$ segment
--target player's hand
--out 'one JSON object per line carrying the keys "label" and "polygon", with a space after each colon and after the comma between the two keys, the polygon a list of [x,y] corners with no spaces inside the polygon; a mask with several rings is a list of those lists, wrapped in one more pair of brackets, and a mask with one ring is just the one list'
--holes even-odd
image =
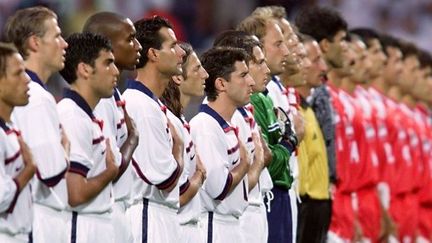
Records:
{"label": "player's hand", "polygon": [[136,144],[138,144],[139,140],[139,134],[137,129],[136,124],[133,119],[129,116],[127,111],[126,109],[122,109],[124,110],[124,115],[125,123],[127,128],[128,136],[129,137],[131,138],[133,143]]}
{"label": "player's hand", "polygon": [[33,159],[33,157],[30,150],[28,146],[23,140],[21,136],[18,136],[18,140],[20,147],[20,151],[22,155],[23,159],[24,166],[33,174],[36,172],[37,167]]}
{"label": "player's hand", "polygon": [[396,229],[395,223],[393,221],[388,211],[383,209],[381,215],[381,223],[380,242],[387,242],[391,235],[395,236],[397,234]]}
{"label": "player's hand", "polygon": [[293,115],[293,119],[294,127],[298,141],[299,144],[302,140],[303,140],[305,132],[305,122],[304,118],[302,114],[298,113]]}
{"label": "player's hand", "polygon": [[61,138],[61,143],[63,147],[65,153],[65,157],[67,161],[69,161],[70,153],[70,142],[63,128],[63,127],[60,128]]}
{"label": "player's hand", "polygon": [[253,163],[260,163],[260,167],[263,168],[264,166],[264,151],[262,145],[262,141],[261,143],[260,137],[257,133],[253,132],[252,133],[252,140],[254,144],[255,150],[254,157],[255,157],[254,161],[256,161]]}
{"label": "player's hand", "polygon": [[359,221],[358,220],[354,220],[354,237],[353,242],[362,242],[363,238],[363,232]]}
{"label": "player's hand", "polygon": [[272,153],[265,139],[264,140],[260,127],[259,130],[259,134],[261,145],[263,149],[264,159],[264,166],[266,167],[271,163],[272,159]]}
{"label": "player's hand", "polygon": [[246,147],[242,141],[238,140],[239,145],[240,157],[240,164],[241,164],[246,167],[246,172],[248,171],[250,166],[248,152]]}
{"label": "player's hand", "polygon": [[105,150],[106,156],[106,170],[110,171],[112,174],[112,178],[115,179],[119,171],[119,168],[116,166],[115,161],[115,157],[113,151],[112,152],[110,141],[108,137],[105,141],[106,145],[106,152]]}
{"label": "player's hand", "polygon": [[206,171],[205,167],[200,158],[198,154],[196,154],[196,171],[197,171],[202,174],[201,178],[202,178],[201,184],[203,184],[203,183],[206,179]]}

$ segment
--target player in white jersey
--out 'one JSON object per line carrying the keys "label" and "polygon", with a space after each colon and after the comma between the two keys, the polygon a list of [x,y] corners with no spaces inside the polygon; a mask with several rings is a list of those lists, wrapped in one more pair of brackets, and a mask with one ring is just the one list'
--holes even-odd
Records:
{"label": "player in white jersey", "polygon": [[[133,241],[130,218],[127,216],[133,179],[132,174],[133,169],[130,163],[132,155],[138,143],[138,132],[132,119],[129,117],[125,108],[125,103],[118,89],[115,88],[113,96],[109,98],[103,99],[97,105],[94,112],[96,116],[104,121],[103,135],[110,139],[111,147],[117,147],[121,150],[114,154],[116,159],[121,165],[119,169],[119,173],[113,184],[115,202],[113,210],[113,222],[115,233],[115,242],[121,243]],[[113,48],[113,52],[115,59],[115,63],[120,72],[123,70],[134,70],[136,65],[139,61],[141,46],[135,37],[136,33],[134,26],[130,19],[115,13],[109,12],[99,12],[89,17],[83,28],[83,32],[89,32],[102,35],[110,39]]]}
{"label": "player in white jersey", "polygon": [[11,114],[15,106],[22,106],[28,104],[29,100],[28,90],[29,78],[25,73],[24,64],[22,57],[14,47],[0,42],[0,242],[9,243],[28,242],[32,224],[32,201],[29,183],[35,172],[36,168],[31,154],[28,147],[23,141],[19,131],[13,127],[11,120]]}
{"label": "player in white jersey", "polygon": [[[249,196],[248,198],[249,204],[244,213],[240,219],[240,224],[245,242],[267,242],[268,234],[268,228],[266,211],[262,195],[266,190],[269,191],[271,187],[266,188],[266,184],[272,185],[271,179],[266,166],[271,162],[272,158],[271,152],[263,138],[261,141],[261,134],[259,126],[256,123],[252,112],[254,107],[250,103],[243,107],[239,107],[235,112],[232,119],[232,123],[239,127],[239,137],[246,147],[248,151],[249,161],[251,165],[247,175],[249,184]],[[248,64],[251,77],[255,80],[255,85],[251,88],[255,94],[264,91],[269,79],[270,71],[266,63],[261,43],[255,38],[242,31],[226,31],[217,37],[214,46],[230,46],[244,49],[250,57]]]}
{"label": "player in white jersey", "polygon": [[205,169],[195,150],[195,145],[190,134],[190,127],[183,114],[183,108],[188,106],[190,98],[202,96],[204,92],[204,80],[208,78],[208,74],[202,66],[197,54],[193,50],[191,45],[187,43],[180,43],[181,48],[186,52],[185,56],[183,57],[182,74],[174,76],[161,98],[162,102],[168,107],[168,118],[174,126],[182,139],[184,146],[183,158],[184,160],[184,169],[179,179],[180,191],[180,207],[178,212],[178,216],[180,225],[180,235],[179,242],[205,242],[205,235],[202,229],[200,220],[201,212],[200,189],[205,179],[206,173]]}
{"label": "player in white jersey", "polygon": [[249,159],[245,146],[238,137],[238,129],[230,122],[236,109],[248,103],[254,82],[250,75],[246,63],[248,59],[247,53],[243,49],[224,47],[215,47],[203,54],[202,59],[203,66],[210,75],[206,80],[205,87],[208,103],[201,106],[200,111],[190,122],[192,138],[197,144],[197,151],[207,170],[207,178],[203,186],[203,191],[201,195],[202,203],[205,211],[207,242],[231,242],[234,238],[238,242],[244,242],[240,226],[239,218],[243,213],[248,204],[248,190],[247,172],[249,168]]}
{"label": "player in white jersey", "polygon": [[71,217],[68,221],[68,235],[71,243],[80,242],[114,242],[114,233],[111,218],[111,214],[113,202],[112,191],[112,181],[117,177],[119,164],[117,164],[110,146],[109,139],[105,139],[102,131],[103,122],[94,116],[93,111],[100,99],[111,97],[119,73],[114,63],[114,58],[109,40],[102,36],[89,33],[83,34],[72,34],[67,40],[69,45],[66,52],[65,68],[60,72],[64,79],[70,84],[71,88],[66,90],[64,97],[58,104],[59,116],[65,130],[68,134],[71,142],[70,163],[70,173],[67,178]]}
{"label": "player in white jersey", "polygon": [[140,135],[140,142],[134,153],[132,162],[135,172],[132,196],[133,204],[130,209],[130,214],[134,221],[132,228],[134,242],[174,242],[178,240],[179,227],[177,213],[179,206],[179,189],[178,180],[183,169],[183,144],[175,129],[171,127],[166,115],[167,109],[159,99],[170,81],[173,75],[178,75],[182,73],[182,58],[185,53],[178,44],[173,30],[169,22],[158,16],[147,19],[142,19],[136,22],[137,38],[142,46],[141,57],[137,67],[137,75],[136,80],[130,80],[127,89],[123,94],[129,114],[135,121]]}
{"label": "player in white jersey", "polygon": [[36,175],[32,182],[32,191],[34,203],[33,238],[34,242],[66,242],[66,215],[64,211],[68,205],[66,182],[65,177],[68,167],[68,161],[69,142],[61,128],[58,116],[55,98],[47,91],[46,84],[50,76],[64,67],[64,55],[67,44],[61,36],[61,31],[58,26],[56,13],[44,7],[35,7],[19,10],[10,18],[6,27],[7,38],[17,46],[25,60],[26,71],[32,81],[30,85],[30,99],[28,105],[15,109],[12,115],[12,119],[21,131],[23,137],[31,150],[38,168]]}

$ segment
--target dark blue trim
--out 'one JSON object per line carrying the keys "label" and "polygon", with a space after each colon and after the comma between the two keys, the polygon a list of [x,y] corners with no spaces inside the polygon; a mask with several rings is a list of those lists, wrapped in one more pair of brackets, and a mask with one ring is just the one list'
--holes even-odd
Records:
{"label": "dark blue trim", "polygon": [[71,243],[76,243],[77,229],[77,221],[78,213],[74,211],[72,213],[72,219],[71,236]]}
{"label": "dark blue trim", "polygon": [[161,190],[164,190],[170,187],[175,183],[178,176],[181,172],[180,170],[180,166],[176,161],[176,168],[171,175],[171,176],[161,183],[157,184],[156,187]]}
{"label": "dark blue trim", "polygon": [[121,101],[121,100],[118,88],[116,87],[115,86],[113,93],[113,95],[115,99],[115,101]]}
{"label": "dark blue trim", "polygon": [[224,130],[230,128],[230,126],[217,112],[206,104],[202,104],[199,111],[207,114],[214,118],[222,128]]}
{"label": "dark blue trim", "polygon": [[265,96],[267,96],[269,92],[267,88],[263,91],[262,90],[262,94]]}
{"label": "dark blue trim", "polygon": [[87,167],[78,162],[72,161],[70,163],[69,172],[76,173],[81,175],[86,178],[87,176],[87,174],[90,169]]}
{"label": "dark blue trim", "polygon": [[144,198],[143,199],[143,203],[142,220],[142,243],[147,243],[148,239],[148,203],[149,203],[148,199]]}
{"label": "dark blue trim", "polygon": [[283,91],[283,87],[280,81],[276,76],[272,76],[272,81],[275,82],[280,90],[281,91]]}
{"label": "dark blue trim", "polygon": [[96,118],[95,117],[92,110],[88,104],[80,94],[73,90],[69,89],[66,88],[64,91],[64,98],[68,98],[72,100],[89,116],[92,120]]}
{"label": "dark blue trim", "polygon": [[245,107],[240,107],[236,109],[241,113],[241,115],[244,117],[242,118],[248,119],[249,117],[246,111]]}
{"label": "dark blue trim", "polygon": [[209,212],[208,215],[208,226],[207,239],[207,243],[212,243],[213,241],[213,212]]}
{"label": "dark blue trim", "polygon": [[7,133],[12,129],[8,126],[7,126],[6,122],[1,118],[0,119],[0,127],[5,131],[3,132]]}
{"label": "dark blue trim", "polygon": [[33,243],[33,231],[30,231],[29,236],[28,234],[28,239],[29,243]]}
{"label": "dark blue trim", "polygon": [[248,196],[246,184],[244,180],[243,181],[242,185],[243,183],[243,196],[245,201],[248,201]]}
{"label": "dark blue trim", "polygon": [[179,191],[180,191],[180,195],[183,195],[187,190],[190,186],[190,181],[187,179],[185,183],[181,185]]}
{"label": "dark blue trim", "polygon": [[229,190],[231,187],[233,180],[232,174],[229,171],[228,173],[225,185],[223,189],[223,190],[220,195],[215,198],[215,200],[221,200],[225,199],[225,198],[228,194]]}
{"label": "dark blue trim", "polygon": [[13,181],[14,182],[16,186],[16,190],[12,201],[9,207],[6,212],[10,214],[14,212],[13,211],[15,207],[18,197],[20,193],[20,186],[17,180],[17,179],[14,178]]}
{"label": "dark blue trim", "polygon": [[40,174],[39,170],[36,170],[36,174],[38,179],[48,187],[52,187],[58,184],[64,177],[68,169],[67,165],[66,167],[63,171],[56,175],[45,179],[44,180]]}
{"label": "dark blue trim", "polygon": [[36,73],[27,69],[25,71],[32,81],[33,81],[37,83],[41,86],[46,90],[47,90],[47,87],[42,81]]}
{"label": "dark blue trim", "polygon": [[160,105],[158,100],[159,100],[157,96],[155,96],[153,92],[143,84],[140,82],[136,80],[128,80],[127,83],[127,89],[134,89],[140,91],[151,98],[152,99],[159,105]]}

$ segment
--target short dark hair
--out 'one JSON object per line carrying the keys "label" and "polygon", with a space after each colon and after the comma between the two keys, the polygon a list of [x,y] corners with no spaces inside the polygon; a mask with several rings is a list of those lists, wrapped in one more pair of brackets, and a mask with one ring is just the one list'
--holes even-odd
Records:
{"label": "short dark hair", "polygon": [[295,24],[300,32],[311,36],[319,42],[324,39],[332,41],[336,34],[340,31],[347,31],[347,23],[340,14],[340,13],[330,8],[322,7],[314,6],[316,7],[305,8],[296,16],[295,20]]}
{"label": "short dark hair", "polygon": [[399,42],[399,47],[403,55],[403,59],[405,59],[409,57],[410,56],[415,56],[417,57],[419,53],[419,51],[416,45],[410,42],[405,41],[401,40]]}
{"label": "short dark hair", "polygon": [[356,35],[360,37],[362,41],[366,44],[367,47],[370,47],[371,43],[370,42],[371,40],[376,39],[379,41],[380,41],[380,34],[376,31],[374,29],[368,28],[356,28],[349,31],[349,32]]}
{"label": "short dark hair", "polygon": [[400,49],[400,45],[399,40],[395,37],[388,34],[381,34],[379,38],[384,52],[388,57],[389,54],[387,48],[390,47],[396,48]]}
{"label": "short dark hair", "polygon": [[48,19],[53,18],[57,19],[57,15],[51,10],[45,7],[37,6],[18,10],[8,19],[6,24],[5,30],[6,40],[15,44],[19,52],[25,60],[28,56],[28,52],[27,51],[28,47],[27,41],[30,36],[35,35],[39,37],[43,37],[46,32],[46,27],[44,22]]}
{"label": "short dark hair", "polygon": [[431,53],[425,50],[421,49],[420,48],[418,55],[418,59],[420,63],[420,66],[423,68],[429,67],[432,68],[432,57]]}
{"label": "short dark hair", "polygon": [[247,61],[248,63],[251,59],[257,61],[254,59],[253,48],[257,46],[263,49],[263,45],[256,39],[249,34],[243,31],[233,30],[229,30],[223,32],[217,36],[213,45],[216,47],[217,46],[225,46],[239,48],[245,50],[248,55],[248,59]]}
{"label": "short dark hair", "polygon": [[110,41],[106,37],[99,35],[91,33],[74,33],[67,38],[66,41],[69,44],[66,50],[65,61],[65,65],[64,69],[59,72],[65,80],[70,84],[74,83],[77,78],[76,72],[79,63],[85,63],[90,65],[94,67],[95,61],[99,56],[101,50],[112,51],[112,47]]}
{"label": "short dark hair", "polygon": [[90,16],[86,21],[83,28],[82,32],[89,32],[106,36],[109,38],[113,31],[113,25],[115,25],[119,23],[121,23],[127,19],[126,17],[117,13],[111,12],[99,12]]}
{"label": "short dark hair", "polygon": [[17,49],[11,44],[7,43],[4,43],[0,42],[0,78],[2,78],[5,76],[6,76],[7,63],[7,59],[11,56],[16,53],[18,53]]}
{"label": "short dark hair", "polygon": [[235,71],[235,66],[234,66],[237,61],[247,61],[248,55],[243,49],[231,47],[214,47],[204,53],[201,58],[203,66],[209,75],[205,82],[205,90],[207,97],[208,101],[215,101],[218,95],[217,91],[215,87],[215,80],[218,78],[223,78],[229,81],[231,73]]}
{"label": "short dark hair", "polygon": [[139,42],[142,46],[141,55],[139,62],[136,66],[136,68],[142,68],[147,64],[148,60],[147,53],[150,48],[160,49],[164,40],[163,39],[159,32],[161,28],[172,28],[171,23],[166,19],[156,15],[152,17],[139,20],[134,23],[136,30],[136,37]]}

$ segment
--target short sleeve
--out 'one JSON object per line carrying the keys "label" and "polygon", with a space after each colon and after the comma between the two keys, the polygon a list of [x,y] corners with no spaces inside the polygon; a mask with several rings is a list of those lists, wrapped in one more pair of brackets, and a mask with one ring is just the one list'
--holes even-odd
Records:
{"label": "short sleeve", "polygon": [[18,195],[18,186],[16,183],[10,175],[6,174],[5,167],[4,168],[6,158],[5,155],[5,149],[4,144],[0,144],[0,213],[3,213],[9,210],[14,203]]}

